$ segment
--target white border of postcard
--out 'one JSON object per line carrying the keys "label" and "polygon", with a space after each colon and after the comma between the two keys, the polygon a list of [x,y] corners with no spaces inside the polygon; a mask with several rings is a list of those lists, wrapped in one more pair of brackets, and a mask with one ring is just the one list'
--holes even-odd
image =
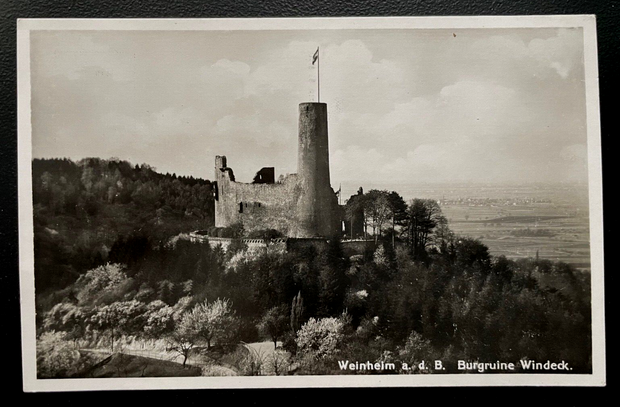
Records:
{"label": "white border of postcard", "polygon": [[[604,306],[602,180],[596,25],[595,17],[591,15],[558,15],[552,16],[406,17],[336,18],[200,19],[19,19],[17,25],[18,121],[19,254],[22,331],[23,391],[58,391],[158,389],[246,388],[363,387],[464,386],[602,386],[606,384]],[[592,285],[592,374],[471,374],[423,375],[305,376],[135,378],[55,379],[36,379],[36,354],[33,243],[32,173],[31,166],[32,155],[30,109],[30,31],[40,30],[291,30],[352,29],[396,29],[539,28],[582,27],[584,38],[584,64],[586,87],[591,255]]]}

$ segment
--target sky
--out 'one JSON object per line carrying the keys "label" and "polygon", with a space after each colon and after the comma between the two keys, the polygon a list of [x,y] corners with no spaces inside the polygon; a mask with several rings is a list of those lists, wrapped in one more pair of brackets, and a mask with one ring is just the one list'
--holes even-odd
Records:
{"label": "sky", "polygon": [[146,163],[163,172],[213,179],[215,155],[226,155],[238,181],[249,182],[261,167],[276,166],[276,176],[297,171],[298,104],[317,99],[317,66],[311,64],[314,51],[320,46],[321,101],[328,105],[331,181],[336,190],[340,183],[382,185],[453,182],[492,183],[587,182],[586,113],[583,56],[583,31],[579,28],[502,29],[296,30],[170,31],[31,31],[32,144],[34,158],[66,157],[76,160],[87,157],[118,158],[137,164]]}

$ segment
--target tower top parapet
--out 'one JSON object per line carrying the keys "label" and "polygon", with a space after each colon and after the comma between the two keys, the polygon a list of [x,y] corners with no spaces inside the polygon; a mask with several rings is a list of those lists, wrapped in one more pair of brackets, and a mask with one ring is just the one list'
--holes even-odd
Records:
{"label": "tower top parapet", "polygon": [[227,167],[227,161],[226,156],[215,155],[215,164],[216,168],[222,169]]}

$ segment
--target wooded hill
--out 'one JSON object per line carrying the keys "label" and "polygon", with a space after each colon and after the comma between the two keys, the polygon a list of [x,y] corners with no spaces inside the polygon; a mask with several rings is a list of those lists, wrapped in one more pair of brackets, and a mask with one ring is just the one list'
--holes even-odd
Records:
{"label": "wooded hill", "polygon": [[[227,250],[181,239],[170,245],[161,244],[182,231],[209,228],[213,219],[212,185],[207,181],[159,174],[146,165],[136,166],[117,160],[88,159],[74,163],[68,160],[38,160],[34,162],[35,261],[37,300],[37,364],[39,377],[66,377],[89,360],[68,357],[81,348],[116,349],[154,341],[182,355],[184,364],[194,347],[211,353],[234,354],[238,344],[270,340],[296,368],[282,374],[342,374],[337,361],[405,362],[418,367],[421,360],[443,360],[449,372],[457,373],[457,361],[566,361],[576,374],[592,372],[590,275],[563,263],[536,258],[515,260],[491,256],[486,246],[478,240],[453,234],[436,201],[415,199],[407,203],[395,192],[373,190],[359,193],[347,202],[346,217],[354,236],[357,225],[376,239],[377,247],[355,256],[346,256],[339,239],[332,239],[322,252],[312,247],[290,252],[273,245],[257,249],[236,238]],[[236,367],[241,374],[257,374],[241,367],[257,365],[248,357]]]}
{"label": "wooded hill", "polygon": [[[144,242],[144,247],[161,244],[182,231],[206,228],[213,225],[214,211],[212,185],[209,180],[158,173],[155,169],[145,164],[134,166],[126,161],[115,159],[86,158],[76,162],[68,159],[33,159],[33,196],[35,260],[35,281],[38,294],[65,287],[75,281],[80,274],[109,260],[110,253],[116,245],[121,247],[128,239]],[[139,254],[139,246],[134,248]]]}

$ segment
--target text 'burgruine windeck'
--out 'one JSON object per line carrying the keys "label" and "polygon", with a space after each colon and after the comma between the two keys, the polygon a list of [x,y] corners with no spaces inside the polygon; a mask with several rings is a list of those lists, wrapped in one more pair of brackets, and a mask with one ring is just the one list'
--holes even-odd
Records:
{"label": "text 'burgruine windeck'", "polygon": [[299,107],[298,164],[297,174],[290,174],[276,183],[273,167],[263,168],[257,173],[253,183],[244,183],[236,182],[232,169],[227,166],[226,156],[215,156],[215,227],[227,227],[240,222],[246,231],[266,229],[275,229],[287,236],[297,238],[331,237],[339,234],[341,218],[340,211],[336,195],[330,184],[327,114],[327,105],[323,103],[301,103]]}

